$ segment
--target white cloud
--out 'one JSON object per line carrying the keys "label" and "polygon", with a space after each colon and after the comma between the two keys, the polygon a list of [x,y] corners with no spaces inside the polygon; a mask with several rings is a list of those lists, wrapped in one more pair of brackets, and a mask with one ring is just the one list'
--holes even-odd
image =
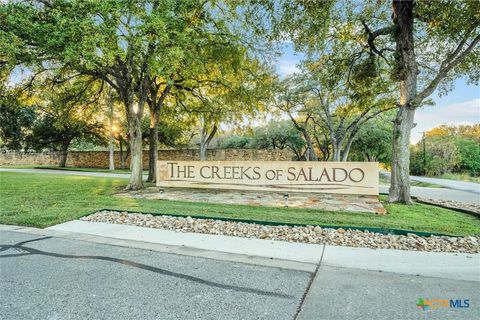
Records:
{"label": "white cloud", "polygon": [[416,143],[421,139],[422,131],[427,131],[437,126],[444,124],[452,125],[469,124],[473,124],[480,123],[480,98],[469,100],[444,106],[438,105],[425,107],[417,110],[415,117],[415,121],[418,125],[412,129],[411,143]]}
{"label": "white cloud", "polygon": [[298,72],[300,71],[297,66],[298,62],[298,60],[280,60],[279,62],[278,69],[281,75],[281,76],[285,76],[290,75],[296,72]]}

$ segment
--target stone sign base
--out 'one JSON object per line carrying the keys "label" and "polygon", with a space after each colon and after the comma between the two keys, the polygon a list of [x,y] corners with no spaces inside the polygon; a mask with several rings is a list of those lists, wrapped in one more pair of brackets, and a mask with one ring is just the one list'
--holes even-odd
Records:
{"label": "stone sign base", "polygon": [[280,192],[228,190],[202,189],[180,188],[168,188],[150,187],[144,190],[117,193],[116,196],[157,200],[170,200],[227,204],[280,207],[304,208],[311,209],[318,209],[332,211],[365,212],[379,214],[386,214],[386,210],[376,196],[360,195],[329,194],[309,193],[288,193],[288,201],[285,200],[285,194]]}

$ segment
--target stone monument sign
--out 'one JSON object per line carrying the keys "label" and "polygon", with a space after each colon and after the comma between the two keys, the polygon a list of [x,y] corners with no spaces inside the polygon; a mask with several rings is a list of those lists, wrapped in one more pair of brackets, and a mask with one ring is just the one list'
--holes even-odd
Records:
{"label": "stone monument sign", "polygon": [[370,195],[378,195],[379,191],[378,182],[379,173],[378,162],[327,162],[265,161],[157,161],[157,186],[164,187],[199,188],[247,190],[293,192],[307,192]]}

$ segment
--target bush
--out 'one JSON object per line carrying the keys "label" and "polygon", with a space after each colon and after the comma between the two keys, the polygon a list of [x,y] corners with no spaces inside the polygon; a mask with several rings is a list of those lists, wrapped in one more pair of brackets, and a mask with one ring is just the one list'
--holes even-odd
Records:
{"label": "bush", "polygon": [[[444,175],[450,173],[466,173],[472,176],[476,176],[480,175],[480,138],[478,134],[480,131],[480,126],[447,126],[443,125],[433,129],[427,132],[425,140],[425,170],[427,175],[432,176]],[[424,175],[424,167],[423,140],[411,147],[411,154],[410,173],[414,175]]]}
{"label": "bush", "polygon": [[459,171],[464,171],[468,172],[471,176],[476,176],[480,175],[480,145],[476,141],[469,139],[465,139],[459,138],[455,144],[458,150],[459,162],[458,167]]}
{"label": "bush", "polygon": [[419,176],[420,175],[424,175],[423,154],[422,150],[420,149],[416,146],[412,146],[410,149],[410,174],[413,175]]}
{"label": "bush", "polygon": [[253,138],[251,138],[247,136],[242,136],[234,135],[229,137],[228,137],[221,141],[219,145],[220,145],[220,148],[229,149],[243,149],[248,148],[249,145],[252,139]]}
{"label": "bush", "polygon": [[[448,137],[431,137],[426,139],[425,171],[427,176],[436,176],[452,172],[458,163],[457,149],[453,140]],[[414,175],[424,175],[424,166],[423,143],[421,140],[412,150],[411,155],[411,161],[410,172]]]}

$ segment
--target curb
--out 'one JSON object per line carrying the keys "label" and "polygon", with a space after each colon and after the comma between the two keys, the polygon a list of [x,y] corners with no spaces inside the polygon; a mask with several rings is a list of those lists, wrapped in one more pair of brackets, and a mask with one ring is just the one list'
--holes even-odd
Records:
{"label": "curb", "polygon": [[193,246],[187,246],[147,241],[144,239],[131,239],[112,237],[109,235],[101,235],[70,231],[51,229],[50,228],[42,229],[0,224],[0,231],[5,231],[42,236],[49,236],[57,238],[87,242],[104,245],[152,251],[162,253],[193,257],[253,265],[291,270],[312,273],[316,270],[317,262],[305,262],[298,260],[262,256],[260,255],[254,255],[209,249],[197,248]]}

